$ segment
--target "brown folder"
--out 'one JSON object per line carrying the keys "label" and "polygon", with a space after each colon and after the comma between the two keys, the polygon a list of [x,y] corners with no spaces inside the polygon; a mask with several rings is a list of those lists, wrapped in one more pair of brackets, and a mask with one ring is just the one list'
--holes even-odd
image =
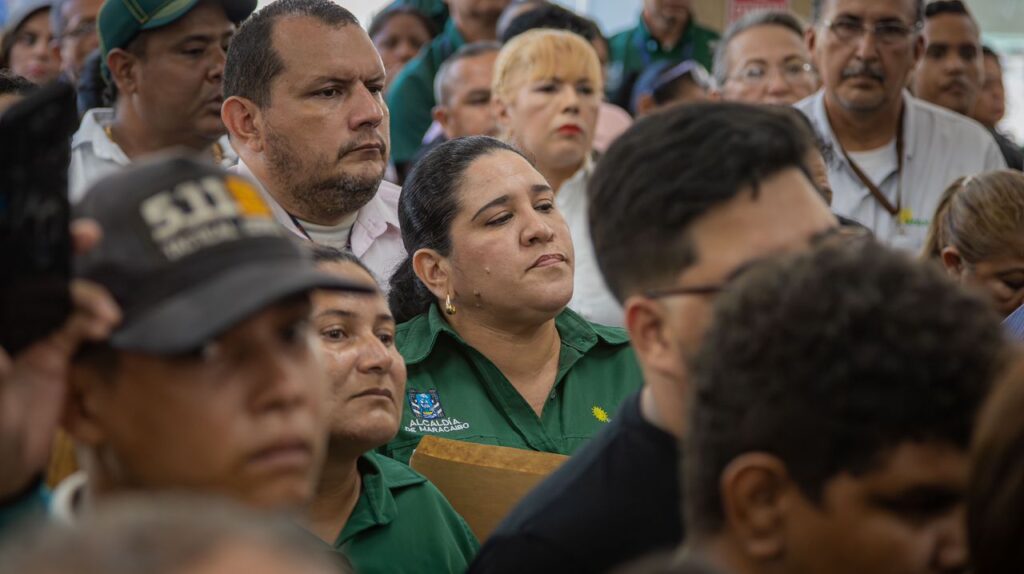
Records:
{"label": "brown folder", "polygon": [[514,506],[533,488],[569,458],[563,455],[450,440],[427,435],[423,438],[411,457],[410,465],[433,482],[466,521],[481,543],[485,540]]}

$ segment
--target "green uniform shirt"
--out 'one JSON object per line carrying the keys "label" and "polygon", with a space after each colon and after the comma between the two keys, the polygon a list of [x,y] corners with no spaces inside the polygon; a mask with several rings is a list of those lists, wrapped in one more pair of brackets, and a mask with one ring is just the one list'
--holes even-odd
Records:
{"label": "green uniform shirt", "polygon": [[437,488],[424,477],[407,466],[374,453],[368,453],[359,459],[358,468],[362,478],[362,488],[356,506],[334,545],[335,549],[347,556],[359,574],[384,574],[463,573],[480,546],[465,521],[455,511]]}
{"label": "green uniform shirt", "polygon": [[384,454],[406,463],[423,435],[431,434],[450,439],[570,455],[604,426],[621,401],[642,386],[642,376],[627,335],[622,329],[591,324],[570,310],[563,311],[555,320],[561,339],[561,347],[555,384],[540,417],[491,361],[465,343],[442,317],[436,306],[431,306],[430,311],[398,326],[395,343],[408,364],[406,401],[399,433],[384,449]]}
{"label": "green uniform shirt", "polygon": [[627,98],[626,105],[630,94],[619,94],[627,82],[630,88],[637,75],[653,62],[664,60],[679,62],[686,60],[695,60],[710,70],[713,63],[715,44],[719,37],[717,33],[701,26],[691,19],[680,41],[670,50],[665,50],[658,41],[650,32],[641,16],[636,27],[626,30],[615,35],[609,40],[610,61],[607,90],[608,97],[615,103],[623,96]]}
{"label": "green uniform shirt", "polygon": [[421,146],[423,137],[432,123],[432,109],[436,103],[433,90],[434,79],[442,63],[466,42],[455,27],[453,21],[449,20],[444,29],[434,40],[401,70],[388,91],[387,102],[390,111],[391,141],[391,159],[396,164],[402,164],[411,161]]}

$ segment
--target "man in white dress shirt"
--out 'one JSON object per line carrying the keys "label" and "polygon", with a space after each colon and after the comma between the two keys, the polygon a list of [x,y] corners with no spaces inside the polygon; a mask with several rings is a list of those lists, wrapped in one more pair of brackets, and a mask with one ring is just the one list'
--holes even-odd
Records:
{"label": "man in white dress shirt", "polygon": [[993,137],[976,122],[917,99],[904,90],[908,76],[924,50],[920,32],[924,6],[922,0],[814,0],[814,26],[808,33],[808,43],[818,65],[824,89],[795,105],[809,117],[822,138],[834,151],[829,164],[829,178],[833,191],[833,211],[870,227],[880,240],[900,248],[918,251],[923,243],[931,219],[944,189],[958,177],[1004,168],[1006,164]]}
{"label": "man in white dress shirt", "polygon": [[255,13],[239,29],[228,52],[224,84],[225,100],[221,114],[240,159],[237,171],[256,180],[279,222],[292,232],[315,243],[351,251],[371,269],[383,286],[405,255],[397,215],[398,187],[382,180],[389,157],[389,112],[383,98],[386,71],[369,37],[351,13],[330,0],[280,0]]}

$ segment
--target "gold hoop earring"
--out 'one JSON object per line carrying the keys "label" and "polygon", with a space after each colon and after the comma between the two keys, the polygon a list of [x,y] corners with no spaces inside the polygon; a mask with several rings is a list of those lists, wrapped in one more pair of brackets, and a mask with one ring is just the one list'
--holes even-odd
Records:
{"label": "gold hoop earring", "polygon": [[457,310],[454,304],[452,303],[450,294],[446,295],[444,308],[446,315],[452,316],[456,314]]}

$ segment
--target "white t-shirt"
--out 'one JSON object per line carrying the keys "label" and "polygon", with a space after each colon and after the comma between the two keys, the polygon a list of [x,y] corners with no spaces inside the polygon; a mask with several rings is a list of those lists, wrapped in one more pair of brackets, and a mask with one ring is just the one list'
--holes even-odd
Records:
{"label": "white t-shirt", "polygon": [[298,220],[301,227],[315,244],[325,245],[340,250],[351,250],[350,245],[350,241],[351,231],[358,216],[358,212],[354,212],[345,217],[343,221],[336,225],[330,226],[319,225],[314,223]]}
{"label": "white t-shirt", "polygon": [[849,156],[875,186],[880,186],[888,176],[899,167],[895,139],[885,146],[872,150],[860,152],[848,152]]}

